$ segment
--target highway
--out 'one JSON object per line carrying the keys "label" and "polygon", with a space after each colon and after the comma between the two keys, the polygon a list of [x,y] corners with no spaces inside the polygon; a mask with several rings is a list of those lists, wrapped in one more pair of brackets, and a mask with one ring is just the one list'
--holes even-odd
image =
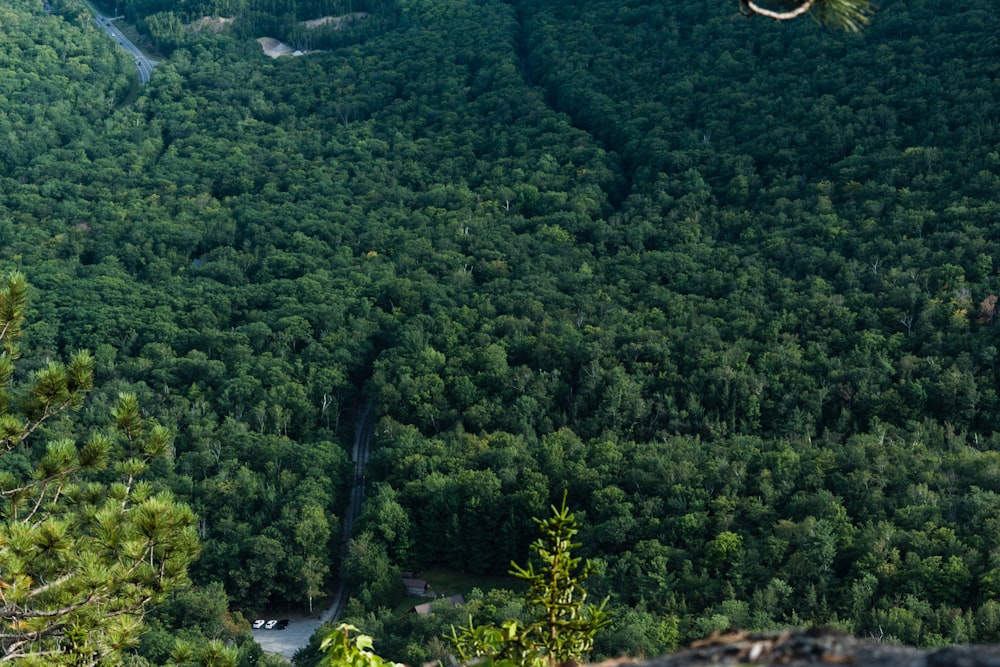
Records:
{"label": "highway", "polygon": [[140,84],[146,84],[151,78],[153,67],[158,63],[146,57],[112,22],[117,19],[104,16],[93,4],[87,3],[95,17],[95,22],[131,56],[136,66]]}

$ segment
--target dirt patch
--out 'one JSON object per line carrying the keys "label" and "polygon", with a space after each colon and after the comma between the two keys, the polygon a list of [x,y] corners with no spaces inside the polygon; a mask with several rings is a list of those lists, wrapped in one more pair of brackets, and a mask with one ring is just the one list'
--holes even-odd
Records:
{"label": "dirt patch", "polygon": [[294,50],[292,47],[274,38],[266,37],[262,37],[257,39],[265,54],[273,58],[277,58],[283,56],[289,56],[304,55],[303,52]]}
{"label": "dirt patch", "polygon": [[[340,30],[348,23],[366,18],[370,14],[363,12],[356,12],[338,16],[326,16],[300,23],[309,30],[314,29],[332,24],[333,30]],[[284,56],[297,56],[306,55],[310,51],[295,50],[290,46],[274,38],[266,37],[257,38],[265,54],[273,58],[278,58]],[[204,21],[210,17],[199,20]]]}
{"label": "dirt patch", "polygon": [[216,17],[206,16],[192,23],[188,24],[188,28],[195,32],[200,32],[206,30],[217,33],[221,32],[227,24],[231,23],[236,19],[229,17]]}

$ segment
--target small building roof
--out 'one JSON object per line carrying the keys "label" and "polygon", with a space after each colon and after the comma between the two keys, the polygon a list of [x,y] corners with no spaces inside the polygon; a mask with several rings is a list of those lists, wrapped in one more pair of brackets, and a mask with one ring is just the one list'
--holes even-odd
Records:
{"label": "small building roof", "polygon": [[[434,602],[427,602],[413,606],[410,611],[419,615],[428,615],[431,611],[431,606]],[[463,606],[465,603],[463,596],[459,594],[451,596],[447,599],[453,607],[456,606]]]}

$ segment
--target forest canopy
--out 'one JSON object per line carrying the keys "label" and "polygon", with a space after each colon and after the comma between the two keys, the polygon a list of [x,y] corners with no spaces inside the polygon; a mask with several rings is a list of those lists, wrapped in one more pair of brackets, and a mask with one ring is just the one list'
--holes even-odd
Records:
{"label": "forest canopy", "polygon": [[[917,644],[999,640],[1000,635],[997,327],[998,39],[995,11],[986,2],[888,1],[861,32],[817,30],[809,21],[744,20],[735,3],[667,3],[644,0],[412,0],[396,3],[128,4],[119,10],[161,53],[150,84],[134,87],[132,64],[74,2],[8,1],[0,11],[0,265],[22,271],[35,287],[24,327],[21,374],[91,349],[96,387],[78,414],[81,429],[102,425],[120,392],[134,395],[146,414],[174,432],[173,457],[150,463],[149,484],[192,508],[201,545],[189,595],[161,609],[132,656],[153,665],[169,661],[168,639],[225,641],[248,661],[252,649],[239,619],[277,608],[303,608],[342,571],[354,589],[349,617],[390,659],[413,663],[432,658],[450,622],[492,624],[517,611],[515,595],[498,590],[469,591],[467,609],[401,619],[399,572],[434,567],[493,576],[526,559],[538,517],[568,489],[596,600],[607,596],[614,627],[594,644],[597,655],[654,653],[720,628],[822,623]],[[375,422],[364,509],[342,558],[339,541],[355,471],[350,456],[356,417],[367,407]],[[371,16],[318,39],[304,57],[267,58],[256,38],[294,39],[302,20],[354,12]],[[188,24],[239,10],[257,19],[213,33]],[[212,608],[212,618],[189,623],[191,606]],[[227,609],[205,602],[222,590]]]}

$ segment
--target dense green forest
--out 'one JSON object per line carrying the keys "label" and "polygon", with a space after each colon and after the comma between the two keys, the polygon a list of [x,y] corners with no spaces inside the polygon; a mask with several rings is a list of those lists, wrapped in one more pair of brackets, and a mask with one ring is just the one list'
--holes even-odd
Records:
{"label": "dense green forest", "polygon": [[[151,466],[152,482],[195,510],[201,547],[190,594],[155,612],[134,664],[164,665],[172,638],[231,640],[245,665],[257,657],[238,616],[306,603],[342,567],[355,592],[349,614],[389,658],[415,663],[433,657],[451,623],[492,622],[518,612],[517,596],[501,590],[476,592],[465,609],[396,618],[400,571],[442,566],[478,574],[500,574],[527,557],[534,523],[565,490],[583,525],[583,551],[600,566],[588,583],[616,623],[596,640],[598,654],[657,653],[718,628],[820,623],[915,644],[1000,640],[1000,416],[997,312],[1000,206],[1000,18],[986,1],[885,0],[871,26],[857,34],[742,17],[735,3],[638,0],[119,0],[115,6],[161,56],[149,85],[137,88],[131,63],[76,1],[1,0],[0,19],[0,268],[22,270],[34,286],[19,368],[25,373],[82,348],[93,352],[97,387],[78,416],[83,427],[101,424],[120,391],[133,392],[148,414],[175,431],[173,458]],[[364,405],[377,417],[364,514],[342,564],[338,538],[353,472],[348,455],[357,414]],[[298,58],[267,58],[255,39],[266,35],[317,51]],[[302,21],[355,12],[355,21],[311,32]],[[219,33],[185,27],[206,14],[235,19]]]}

